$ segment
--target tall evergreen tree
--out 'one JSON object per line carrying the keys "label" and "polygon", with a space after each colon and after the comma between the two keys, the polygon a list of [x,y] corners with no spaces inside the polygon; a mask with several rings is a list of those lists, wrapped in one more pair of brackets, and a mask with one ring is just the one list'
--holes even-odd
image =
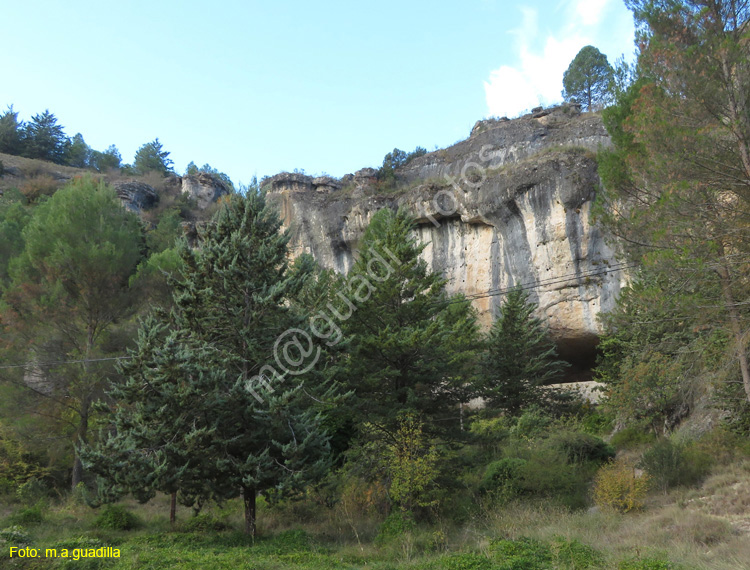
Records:
{"label": "tall evergreen tree", "polygon": [[223,481],[215,475],[215,463],[226,442],[217,439],[222,420],[215,405],[216,387],[224,383],[221,370],[211,366],[212,348],[179,331],[169,331],[167,323],[151,314],[143,321],[139,334],[137,349],[129,353],[129,358],[122,361],[120,372],[126,381],[112,384],[107,394],[112,408],[112,417],[108,432],[95,446],[82,446],[81,452],[85,465],[99,477],[99,500],[106,501],[119,499],[123,494],[130,493],[141,502],[149,501],[158,491],[172,495],[170,521],[174,524],[177,493],[181,494],[182,502],[190,506],[205,499],[222,499],[233,495],[230,478]]}
{"label": "tall evergreen tree", "polygon": [[302,326],[303,318],[292,310],[289,300],[305,281],[310,270],[289,272],[287,262],[288,233],[282,232],[278,215],[267,208],[263,195],[252,193],[245,196],[233,195],[200,237],[199,247],[193,250],[183,243],[181,253],[184,263],[183,275],[175,284],[175,304],[179,329],[210,346],[215,352],[212,365],[222,371],[221,378],[206,395],[207,413],[216,418],[215,435],[222,444],[220,453],[212,456],[214,473],[207,481],[223,488],[227,484],[242,494],[245,506],[246,532],[255,533],[255,502],[257,493],[272,488],[282,492],[296,488],[305,481],[323,474],[330,461],[328,435],[323,428],[318,402],[329,400],[333,393],[326,387],[300,383],[299,378],[283,379],[267,366],[284,357],[288,365],[306,355],[305,346],[278,343],[279,336]]}
{"label": "tall evergreen tree", "polygon": [[34,115],[29,123],[25,124],[24,133],[24,156],[54,162],[60,164],[64,163],[69,141],[55,115],[46,110],[42,113]]}
{"label": "tall evergreen tree", "polygon": [[593,110],[596,104],[606,101],[611,90],[614,76],[614,71],[606,56],[595,47],[589,45],[581,49],[573,60],[564,74],[563,79],[564,90],[563,95],[566,100],[575,99],[580,103],[585,110]]}
{"label": "tall evergreen tree", "polygon": [[21,154],[23,147],[23,137],[24,127],[23,123],[18,121],[18,112],[14,111],[12,104],[0,117],[0,153],[5,153],[15,155]]}
{"label": "tall evergreen tree", "polygon": [[148,172],[156,172],[165,176],[173,172],[173,161],[169,158],[170,152],[163,150],[162,144],[157,137],[154,141],[142,145],[137,151],[134,158],[133,168],[137,174],[144,174]]}
{"label": "tall evergreen tree", "polygon": [[371,423],[392,434],[397,428],[397,413],[411,411],[426,418],[428,430],[446,432],[459,424],[458,403],[465,401],[467,384],[472,380],[471,368],[479,340],[475,313],[466,299],[448,297],[445,291],[445,279],[429,270],[419,255],[426,245],[417,243],[413,230],[414,221],[406,212],[383,209],[374,216],[360,243],[359,256],[333,304],[337,314],[344,316],[342,328],[348,343],[349,356],[345,363],[344,380],[354,393],[353,408],[357,411],[356,421]]}
{"label": "tall evergreen tree", "polygon": [[533,315],[536,305],[529,302],[528,294],[519,287],[509,292],[494,323],[489,336],[488,349],[482,364],[483,377],[479,383],[479,395],[486,399],[487,408],[502,410],[515,416],[531,405],[545,405],[552,394],[544,386],[553,383],[561,378],[567,364],[557,358],[557,352],[542,321]]}

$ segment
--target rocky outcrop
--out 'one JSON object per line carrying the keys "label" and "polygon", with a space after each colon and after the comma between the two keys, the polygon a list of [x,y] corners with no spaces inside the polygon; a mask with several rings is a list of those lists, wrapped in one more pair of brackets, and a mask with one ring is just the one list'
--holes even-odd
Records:
{"label": "rocky outcrop", "polygon": [[181,177],[181,190],[183,194],[186,194],[195,201],[198,208],[203,210],[223,196],[230,193],[231,189],[227,187],[226,183],[219,178],[209,173],[199,172],[200,173],[188,175]]}
{"label": "rocky outcrop", "polygon": [[294,255],[309,252],[324,266],[345,273],[353,265],[360,236],[374,213],[382,207],[405,207],[419,220],[415,236],[426,245],[423,255],[433,270],[441,272],[448,281],[448,289],[471,297],[484,323],[489,325],[502,300],[504,292],[517,285],[527,288],[545,316],[565,358],[585,364],[591,360],[600,330],[596,315],[612,307],[624,278],[600,229],[590,221],[591,207],[599,186],[594,151],[610,141],[598,115],[582,115],[577,107],[565,106],[542,110],[514,120],[489,120],[476,123],[468,140],[418,158],[396,172],[397,186],[386,191],[376,187],[373,169],[343,178],[341,191],[316,192],[312,178],[297,174],[281,174],[263,182],[271,201],[278,206],[286,226],[291,229]]}
{"label": "rocky outcrop", "polygon": [[125,207],[130,210],[137,213],[151,208],[158,203],[159,197],[155,189],[149,185],[135,180],[119,180],[112,183],[120,199]]}

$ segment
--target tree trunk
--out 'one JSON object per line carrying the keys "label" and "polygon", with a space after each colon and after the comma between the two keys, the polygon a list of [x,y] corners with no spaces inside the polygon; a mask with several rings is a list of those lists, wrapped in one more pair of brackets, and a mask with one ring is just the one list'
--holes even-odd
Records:
{"label": "tree trunk", "polygon": [[174,527],[176,520],[176,505],[177,493],[176,491],[171,494],[170,513],[170,526]]}
{"label": "tree trunk", "polygon": [[256,488],[251,488],[243,487],[244,514],[245,516],[245,533],[255,538],[256,532]]}
{"label": "tree trunk", "polygon": [[79,483],[81,483],[83,478],[83,468],[77,446],[87,441],[88,421],[88,404],[84,401],[81,412],[81,421],[79,427],[79,432],[76,441],[76,448],[74,451],[75,456],[72,473],[71,484],[72,490],[75,490]]}

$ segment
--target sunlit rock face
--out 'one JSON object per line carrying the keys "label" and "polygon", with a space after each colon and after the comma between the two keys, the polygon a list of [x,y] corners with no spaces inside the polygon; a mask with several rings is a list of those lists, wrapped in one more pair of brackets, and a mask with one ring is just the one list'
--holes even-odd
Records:
{"label": "sunlit rock face", "polygon": [[356,258],[359,239],[374,213],[384,207],[404,207],[417,218],[416,238],[426,244],[423,256],[433,270],[442,273],[448,281],[448,290],[471,297],[485,326],[490,325],[507,289],[519,285],[529,289],[532,300],[539,304],[539,315],[546,318],[563,357],[585,369],[591,362],[600,330],[597,315],[612,308],[624,277],[602,232],[589,218],[599,184],[594,152],[611,143],[598,115],[581,114],[576,107],[566,106],[535,111],[518,119],[477,122],[469,138],[445,149],[427,154],[398,169],[396,189],[379,189],[371,171],[344,176],[338,185],[298,174],[280,174],[262,182],[271,202],[278,207],[286,226],[291,229],[293,254],[311,253],[321,265],[346,274]]}

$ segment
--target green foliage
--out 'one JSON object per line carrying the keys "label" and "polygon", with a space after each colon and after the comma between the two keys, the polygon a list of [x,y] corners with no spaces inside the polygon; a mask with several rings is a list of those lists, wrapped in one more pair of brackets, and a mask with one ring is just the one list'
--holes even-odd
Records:
{"label": "green foliage", "polygon": [[676,445],[667,439],[661,439],[643,453],[640,462],[640,466],[647,471],[654,485],[665,493],[669,488],[679,485],[690,485],[698,483],[704,478],[710,468],[711,457],[707,454],[694,446]]}
{"label": "green foliage", "polygon": [[44,519],[42,504],[38,504],[32,507],[24,508],[14,513],[8,517],[7,522],[13,525],[19,525],[25,527],[40,524]]}
{"label": "green foliage", "polygon": [[614,71],[606,56],[595,47],[589,45],[581,49],[570,64],[563,77],[563,97],[567,100],[576,99],[585,110],[593,110],[595,105],[606,103],[613,88]]}
{"label": "green foliage", "polygon": [[414,159],[427,154],[426,149],[418,146],[414,150],[408,153],[395,147],[392,152],[385,155],[382,165],[379,170],[377,177],[381,188],[387,188],[395,185],[396,181],[395,170],[406,165]]}
{"label": "green foliage", "polygon": [[584,570],[604,567],[604,558],[601,552],[575,539],[570,540],[562,537],[557,537],[552,540],[551,545],[552,554],[557,567],[563,570]]}
{"label": "green foliage", "polygon": [[507,457],[500,460],[490,463],[487,467],[479,487],[481,491],[494,493],[499,496],[508,497],[515,496],[521,489],[521,480],[522,474],[528,461],[515,457]]}
{"label": "green foliage", "polygon": [[21,154],[23,146],[23,123],[18,121],[18,113],[13,110],[12,104],[0,116],[0,153],[16,155]]}
{"label": "green foliage", "polygon": [[153,141],[142,145],[137,151],[134,158],[133,167],[135,174],[145,174],[149,172],[156,172],[164,176],[173,173],[173,162],[169,157],[169,152],[163,150],[163,146],[160,142],[158,138]]}
{"label": "green foliage", "polygon": [[209,514],[203,513],[190,518],[185,521],[180,525],[180,529],[184,532],[199,532],[204,533],[226,531],[227,526],[224,522]]}
{"label": "green foliage", "polygon": [[29,123],[25,124],[23,137],[24,141],[23,148],[24,157],[46,160],[60,164],[65,162],[69,142],[62,126],[58,124],[57,118],[46,109],[43,113],[34,115]]}
{"label": "green foliage", "polygon": [[0,290],[6,284],[9,278],[9,268],[10,260],[20,254],[24,247],[23,230],[32,215],[24,205],[20,195],[15,200],[11,199],[9,192],[7,197],[0,198]]}
{"label": "green foliage", "polygon": [[482,377],[478,384],[478,395],[484,397],[488,408],[502,410],[512,415],[520,415],[525,408],[534,405],[549,405],[554,399],[554,392],[541,387],[559,380],[567,364],[557,359],[556,349],[540,319],[533,316],[536,305],[529,302],[528,293],[518,287],[509,292],[491,329],[488,344],[489,348],[482,362]]}
{"label": "green foliage", "polygon": [[115,145],[111,145],[103,152],[92,150],[89,159],[89,167],[98,172],[105,173],[120,168],[122,158],[119,151]]}
{"label": "green foliage", "polygon": [[0,423],[0,495],[8,494],[18,489],[26,482],[46,472],[39,466],[31,455],[2,423]]}
{"label": "green foliage", "polygon": [[376,543],[384,544],[395,539],[399,539],[405,535],[413,532],[416,528],[416,523],[413,515],[410,511],[394,510],[388,516],[384,522],[380,525],[376,539]]}
{"label": "green foliage", "polygon": [[634,449],[651,443],[656,439],[656,435],[651,431],[649,431],[640,426],[630,426],[616,432],[610,440],[611,445],[617,449]]}
{"label": "green foliage", "polygon": [[468,552],[466,553],[459,553],[447,555],[440,558],[435,567],[441,570],[495,570],[497,566],[488,558],[480,554]]}
{"label": "green foliage", "polygon": [[134,514],[129,511],[124,507],[119,505],[108,505],[103,508],[102,513],[95,519],[94,526],[97,528],[110,530],[125,531],[133,530],[142,526],[142,521]]}
{"label": "green foliage", "polygon": [[435,495],[436,479],[439,471],[437,449],[429,444],[423,432],[423,424],[411,413],[400,415],[394,441],[387,446],[386,460],[390,481],[389,494],[393,502],[405,511],[411,511],[416,507],[432,507],[438,505]]}
{"label": "green foliage", "polygon": [[568,462],[575,463],[582,463],[590,461],[597,462],[604,462],[615,457],[615,450],[598,437],[589,434],[578,432],[563,430],[557,431],[550,436],[547,443],[551,448],[561,450],[567,458]]}
{"label": "green foliage", "polygon": [[[16,413],[41,412],[49,424],[38,424],[42,430],[54,430],[76,443],[87,441],[90,422],[96,419],[93,405],[112,375],[112,363],[106,361],[93,364],[87,360],[105,356],[110,351],[121,353],[122,347],[108,341],[117,330],[116,323],[134,310],[128,282],[140,260],[143,247],[140,224],[136,216],[123,209],[115,191],[104,183],[82,178],[76,179],[37,207],[23,229],[24,250],[10,263],[10,284],[3,296],[4,309],[2,322],[7,349],[18,354],[34,354],[29,358],[49,362],[75,359],[75,365],[47,369],[41,380],[53,388],[48,392],[35,390],[32,384],[18,399]],[[77,484],[82,476],[80,463],[75,461],[72,484]]]}
{"label": "green foliage", "polygon": [[91,158],[92,150],[85,142],[83,136],[78,132],[71,140],[66,149],[65,161],[67,165],[79,168],[85,168],[89,167]]}
{"label": "green foliage", "polygon": [[515,540],[499,539],[491,542],[490,547],[493,558],[496,562],[495,569],[500,570],[551,570],[553,561],[552,553],[548,545],[533,539],[525,538]]}
{"label": "green foliage", "polygon": [[375,424],[392,434],[396,429],[399,412],[414,411],[427,422],[425,429],[428,433],[442,432],[455,433],[458,418],[454,407],[467,398],[467,384],[471,381],[473,361],[479,341],[476,317],[468,301],[460,298],[450,299],[445,292],[445,280],[439,275],[428,270],[426,262],[418,256],[425,246],[417,243],[412,232],[413,220],[406,212],[382,209],[373,217],[360,242],[359,256],[346,279],[335,289],[327,315],[337,314],[350,317],[341,323],[340,334],[330,333],[331,343],[346,338],[348,356],[342,363],[341,378],[354,393],[352,404],[358,422]]}
{"label": "green foliage", "polygon": [[18,525],[15,525],[0,529],[0,546],[3,546],[2,550],[5,550],[5,545],[10,546],[18,546],[29,545],[32,541],[30,535],[26,532],[24,528]]}

